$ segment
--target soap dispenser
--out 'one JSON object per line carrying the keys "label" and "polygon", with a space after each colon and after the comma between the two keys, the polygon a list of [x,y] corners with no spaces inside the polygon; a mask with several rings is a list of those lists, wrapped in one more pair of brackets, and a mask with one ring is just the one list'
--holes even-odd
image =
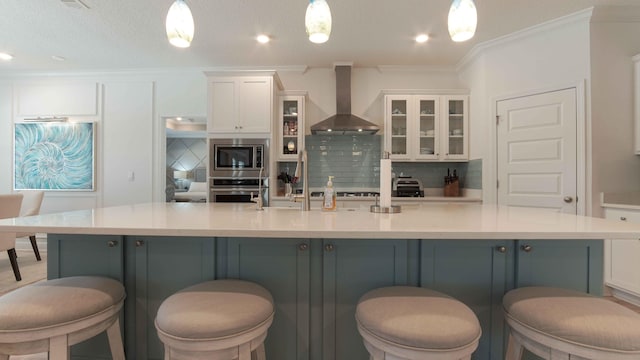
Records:
{"label": "soap dispenser", "polygon": [[322,211],[335,211],[337,207],[335,202],[337,202],[335,189],[333,188],[333,184],[332,180],[335,176],[329,176],[328,181],[324,190],[324,197],[322,205]]}

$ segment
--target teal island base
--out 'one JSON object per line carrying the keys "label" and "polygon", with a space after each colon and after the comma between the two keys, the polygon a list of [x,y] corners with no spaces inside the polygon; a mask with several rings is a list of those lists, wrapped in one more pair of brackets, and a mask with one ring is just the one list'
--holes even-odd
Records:
{"label": "teal island base", "polygon": [[[55,278],[76,275],[103,275],[122,281],[126,288],[127,294],[122,320],[127,360],[163,359],[163,348],[155,333],[154,322],[156,311],[164,299],[180,289],[205,280],[229,278],[245,279],[259,283],[271,292],[276,302],[276,315],[265,342],[268,360],[365,360],[369,358],[357,330],[354,316],[356,303],[361,295],[374,288],[392,285],[411,285],[431,288],[451,295],[471,307],[480,320],[483,333],[479,347],[471,358],[481,360],[502,360],[506,343],[506,332],[501,301],[506,291],[518,287],[536,285],[558,286],[601,295],[603,283],[603,240],[429,240],[327,239],[182,237],[48,234],[48,278]],[[73,347],[73,359],[110,359],[106,336],[94,338]]]}

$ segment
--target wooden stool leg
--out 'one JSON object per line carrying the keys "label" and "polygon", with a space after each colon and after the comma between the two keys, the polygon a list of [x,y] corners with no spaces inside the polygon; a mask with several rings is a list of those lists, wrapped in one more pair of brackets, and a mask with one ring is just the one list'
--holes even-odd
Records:
{"label": "wooden stool leg", "polygon": [[10,261],[16,280],[17,281],[21,281],[21,277],[17,261],[17,255],[14,247],[13,249],[8,249],[7,251]]}
{"label": "wooden stool leg", "polygon": [[264,343],[261,343],[254,351],[252,354],[252,360],[266,360],[266,354],[265,350]]}
{"label": "wooden stool leg", "polygon": [[505,360],[521,360],[523,353],[523,347],[512,334],[513,333],[509,332],[508,339],[508,344],[506,352]]}
{"label": "wooden stool leg", "polygon": [[49,351],[49,360],[69,360],[69,355],[68,342],[67,335],[55,336],[57,337],[50,338]]}
{"label": "wooden stool leg", "polygon": [[251,360],[251,346],[250,342],[248,342],[238,346],[238,360]]}
{"label": "wooden stool leg", "polygon": [[29,236],[29,237],[33,251],[34,251],[37,261],[41,261],[41,257],[39,251],[36,240],[36,236],[34,235]]}
{"label": "wooden stool leg", "polygon": [[110,348],[113,360],[125,360],[125,358],[123,346],[120,329],[119,320],[117,317],[116,320],[107,330],[107,334]]}
{"label": "wooden stool leg", "polygon": [[550,357],[549,360],[568,360],[574,357],[570,357],[570,356],[568,353],[559,351],[555,349],[551,349],[550,353]]}

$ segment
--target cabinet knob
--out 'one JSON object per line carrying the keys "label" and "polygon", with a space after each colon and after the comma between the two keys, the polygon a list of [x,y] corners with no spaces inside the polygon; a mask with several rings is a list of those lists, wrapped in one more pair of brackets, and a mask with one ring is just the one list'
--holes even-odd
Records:
{"label": "cabinet knob", "polygon": [[625,221],[628,219],[626,217],[622,216],[620,218],[621,221]]}
{"label": "cabinet knob", "polygon": [[299,250],[302,251],[306,251],[308,248],[308,244],[304,243],[300,243],[302,244],[299,244]]}
{"label": "cabinet knob", "polygon": [[500,253],[505,253],[507,252],[507,248],[504,246],[496,246],[496,251]]}
{"label": "cabinet knob", "polygon": [[566,203],[570,203],[574,200],[573,199],[571,196],[565,196],[563,199],[564,202]]}
{"label": "cabinet knob", "polygon": [[136,240],[135,245],[136,247],[140,247],[144,245],[144,241],[142,240]]}
{"label": "cabinet knob", "polygon": [[325,245],[325,250],[328,252],[332,252],[334,249],[334,245],[332,244],[329,244]]}
{"label": "cabinet knob", "polygon": [[118,245],[118,241],[114,240],[111,240],[107,242],[108,247],[114,247]]}
{"label": "cabinet knob", "polygon": [[521,250],[522,250],[527,253],[532,251],[532,247],[531,245],[525,244],[526,245],[521,245]]}

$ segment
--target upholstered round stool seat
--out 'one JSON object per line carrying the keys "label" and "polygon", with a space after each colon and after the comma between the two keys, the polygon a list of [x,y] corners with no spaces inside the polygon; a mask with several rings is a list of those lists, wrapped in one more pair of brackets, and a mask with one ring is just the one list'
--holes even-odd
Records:
{"label": "upholstered round stool seat", "polygon": [[525,287],[510,291],[503,297],[503,304],[507,321],[511,329],[507,354],[507,359],[520,359],[524,348],[548,360],[551,353],[562,354],[568,359],[570,355],[590,359],[640,359],[640,314],[611,301],[584,293],[566,289],[547,287]]}
{"label": "upholstered round stool seat", "polygon": [[263,343],[274,317],[274,307],[272,295],[260,285],[246,281],[229,279],[204,282],[184,289],[170,296],[161,304],[156,317],[155,324],[160,340],[164,343],[165,359],[229,359],[250,360],[253,351],[258,359],[265,359]]}
{"label": "upholstered round stool seat", "polygon": [[395,359],[468,359],[478,346],[481,330],[477,317],[466,305],[455,299],[439,292],[424,288],[404,286],[395,286],[372,290],[361,297],[356,309],[356,319],[359,331],[364,340],[365,346],[374,360],[388,358],[390,354]]}
{"label": "upholstered round stool seat", "polygon": [[68,347],[85,340],[107,330],[113,359],[125,359],[119,323],[119,313],[125,298],[125,290],[121,283],[109,278],[89,276],[79,276],[51,280],[35,283],[15,290],[0,297],[0,359],[8,359],[9,355],[29,354],[49,351],[51,359],[67,359]]}

